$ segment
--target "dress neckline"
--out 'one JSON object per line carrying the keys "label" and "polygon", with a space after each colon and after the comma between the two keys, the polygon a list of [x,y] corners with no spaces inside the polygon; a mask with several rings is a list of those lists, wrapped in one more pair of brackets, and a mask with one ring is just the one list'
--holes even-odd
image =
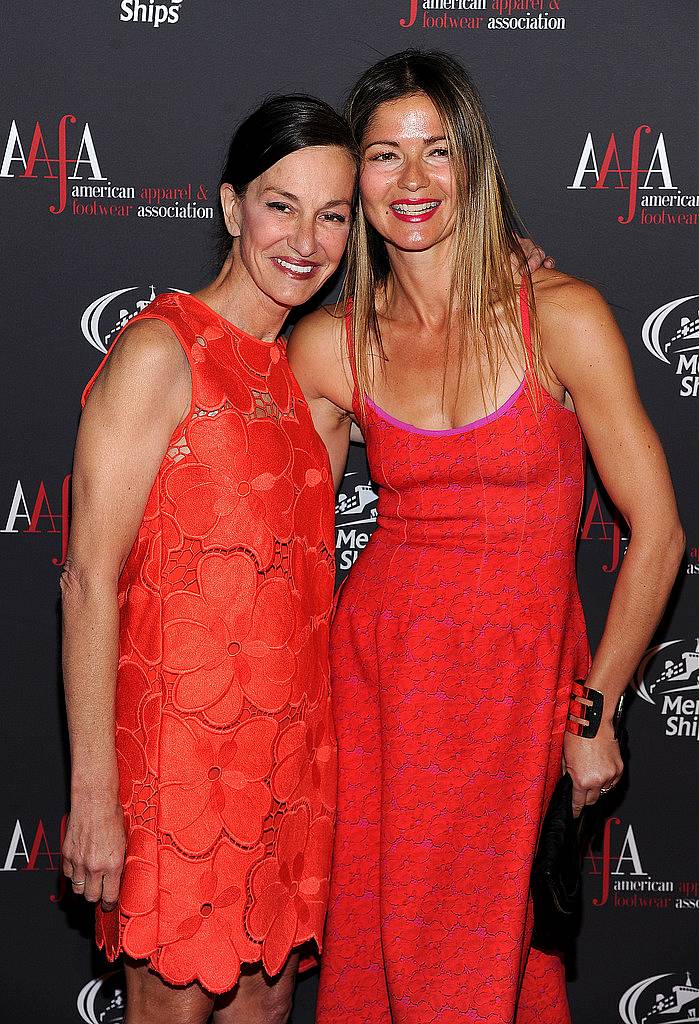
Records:
{"label": "dress neckline", "polygon": [[178,293],[178,298],[184,297],[193,301],[199,306],[203,308],[233,331],[237,335],[261,345],[268,347],[276,345],[284,347],[283,339],[279,336],[272,341],[267,341],[249,333],[240,328],[217,311],[207,303],[200,299],[194,294],[188,292]]}
{"label": "dress neckline", "polygon": [[505,415],[515,403],[524,389],[526,381],[526,372],[524,377],[520,382],[515,391],[499,406],[492,412],[460,426],[444,429],[436,429],[422,428],[398,419],[379,406],[369,396],[365,397],[367,403],[379,417],[396,427],[410,433],[428,436],[451,436],[469,432],[487,424]]}

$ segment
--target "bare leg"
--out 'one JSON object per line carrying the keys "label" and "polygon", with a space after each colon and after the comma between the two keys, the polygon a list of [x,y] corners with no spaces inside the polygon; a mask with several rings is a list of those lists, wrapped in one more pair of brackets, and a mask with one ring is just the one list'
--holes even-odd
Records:
{"label": "bare leg", "polygon": [[207,1024],[213,1008],[214,997],[195,983],[185,986],[170,986],[143,961],[127,960],[125,964],[127,995],[127,1008],[124,1024]]}
{"label": "bare leg", "polygon": [[291,1011],[293,996],[300,957],[298,953],[293,953],[279,975],[271,979],[258,964],[251,968],[244,968],[237,986],[229,993],[216,997],[213,1024],[286,1024]]}

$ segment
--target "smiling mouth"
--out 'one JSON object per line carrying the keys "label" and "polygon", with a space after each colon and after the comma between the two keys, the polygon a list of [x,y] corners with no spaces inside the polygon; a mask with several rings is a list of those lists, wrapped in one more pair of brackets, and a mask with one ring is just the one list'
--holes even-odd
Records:
{"label": "smiling mouth", "polygon": [[314,271],[318,269],[319,264],[309,263],[298,263],[285,260],[280,257],[272,257],[272,262],[289,274],[300,277],[306,277],[311,275]]}
{"label": "smiling mouth", "polygon": [[390,208],[394,215],[399,219],[411,222],[419,222],[429,219],[441,205],[441,200],[402,200],[390,204]]}

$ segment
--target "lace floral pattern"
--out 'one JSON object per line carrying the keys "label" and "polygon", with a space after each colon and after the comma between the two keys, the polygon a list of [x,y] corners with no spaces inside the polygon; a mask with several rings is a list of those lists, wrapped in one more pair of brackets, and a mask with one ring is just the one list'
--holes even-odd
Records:
{"label": "lace floral pattern", "polygon": [[112,960],[122,951],[148,962],[168,982],[181,985],[195,980],[214,993],[234,987],[242,964],[262,962],[271,975],[281,970],[292,949],[313,939],[320,949],[327,894],[336,783],[336,748],[329,703],[327,646],[334,574],[334,506],[327,454],[312,426],[308,408],[290,372],[281,340],[271,345],[244,334],[190,295],[160,295],[141,316],[164,319],[178,336],[192,368],[192,412],[175,431],[148,500],[144,518],[118,585],[121,615],[116,727],[121,797],[127,828],[127,853],[118,909],[108,914],[97,911],[97,942]]}

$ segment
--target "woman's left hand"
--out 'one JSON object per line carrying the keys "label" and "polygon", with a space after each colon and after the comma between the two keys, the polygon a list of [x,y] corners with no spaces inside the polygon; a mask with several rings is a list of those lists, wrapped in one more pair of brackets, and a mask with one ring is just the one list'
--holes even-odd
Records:
{"label": "woman's left hand", "polygon": [[580,814],[584,806],[593,804],[598,800],[600,793],[608,791],[621,779],[624,767],[618,744],[615,738],[611,722],[601,722],[596,738],[586,738],[566,732],[563,752],[564,768],[573,780],[573,810],[575,818]]}

